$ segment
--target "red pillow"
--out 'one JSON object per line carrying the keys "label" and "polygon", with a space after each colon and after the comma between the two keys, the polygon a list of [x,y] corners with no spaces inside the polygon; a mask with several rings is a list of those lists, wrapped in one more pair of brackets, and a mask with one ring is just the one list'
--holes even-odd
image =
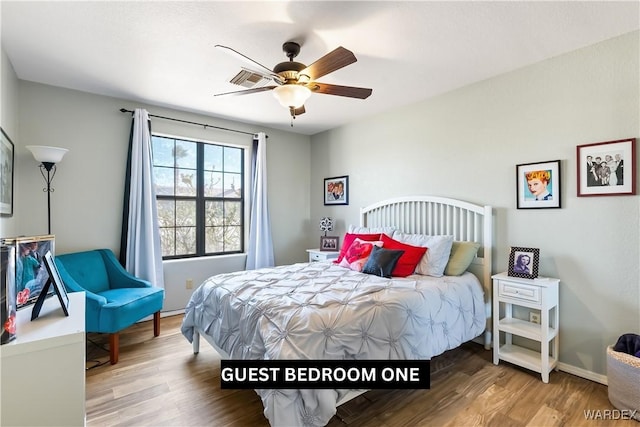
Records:
{"label": "red pillow", "polygon": [[399,277],[405,277],[414,273],[418,264],[426,252],[428,248],[414,246],[395,240],[383,233],[380,238],[383,243],[383,247],[386,249],[395,249],[404,250],[404,254],[399,259],[395,267],[392,272],[392,276]]}
{"label": "red pillow", "polygon": [[380,240],[380,234],[358,234],[346,233],[343,239],[343,242],[338,258],[333,262],[337,264],[341,262],[350,246],[356,238],[367,241],[375,241]]}

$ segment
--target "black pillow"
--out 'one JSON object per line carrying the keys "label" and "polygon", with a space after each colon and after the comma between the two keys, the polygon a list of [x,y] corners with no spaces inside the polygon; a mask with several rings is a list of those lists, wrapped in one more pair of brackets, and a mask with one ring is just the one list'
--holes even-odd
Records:
{"label": "black pillow", "polygon": [[397,250],[385,249],[374,245],[371,253],[361,272],[368,274],[376,275],[381,277],[390,278],[391,274],[397,263],[400,257],[404,254],[405,250]]}

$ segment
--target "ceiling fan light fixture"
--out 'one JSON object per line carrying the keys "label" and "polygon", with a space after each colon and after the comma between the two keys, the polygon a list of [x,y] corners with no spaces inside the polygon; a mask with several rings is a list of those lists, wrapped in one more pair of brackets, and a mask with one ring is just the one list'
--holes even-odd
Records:
{"label": "ceiling fan light fixture", "polygon": [[287,108],[291,107],[296,108],[302,107],[311,94],[311,92],[307,87],[295,84],[284,84],[286,85],[279,86],[273,89],[274,96],[283,107]]}

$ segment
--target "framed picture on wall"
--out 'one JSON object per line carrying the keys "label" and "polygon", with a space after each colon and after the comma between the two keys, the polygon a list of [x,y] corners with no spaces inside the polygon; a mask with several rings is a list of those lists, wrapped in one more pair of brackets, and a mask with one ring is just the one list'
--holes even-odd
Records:
{"label": "framed picture on wall", "polygon": [[636,195],[636,167],[635,152],[636,138],[628,139],[602,142],[577,146],[577,196],[600,196],[623,195]]}
{"label": "framed picture on wall", "polygon": [[521,164],[516,166],[517,184],[517,209],[561,208],[561,192],[560,186],[561,182],[560,165],[560,160],[548,161],[535,163]]}
{"label": "framed picture on wall", "polygon": [[325,178],[323,186],[324,201],[324,205],[348,205],[349,185],[348,180],[348,176]]}
{"label": "framed picture on wall", "polygon": [[539,248],[515,247],[511,247],[508,270],[508,276],[530,279],[538,278],[539,260]]}
{"label": "framed picture on wall", "polygon": [[0,215],[5,216],[12,216],[13,212],[13,196],[14,160],[14,144],[4,130],[0,128],[1,137],[0,142]]}

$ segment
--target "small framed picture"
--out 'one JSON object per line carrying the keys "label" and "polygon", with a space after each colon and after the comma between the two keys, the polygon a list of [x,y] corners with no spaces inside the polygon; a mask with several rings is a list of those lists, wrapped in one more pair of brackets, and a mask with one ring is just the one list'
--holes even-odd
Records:
{"label": "small framed picture", "polygon": [[636,138],[603,142],[577,146],[577,197],[589,196],[636,195],[636,169],[635,150]]}
{"label": "small framed picture", "polygon": [[511,247],[509,259],[508,276],[530,279],[538,278],[539,258],[539,248]]}
{"label": "small framed picture", "polygon": [[521,164],[516,166],[517,181],[517,209],[561,208],[561,198],[560,185],[561,181],[560,170],[560,160],[548,161],[535,163]]}
{"label": "small framed picture", "polygon": [[14,185],[13,181],[14,175],[14,144],[4,130],[0,128],[0,135],[1,133],[0,143],[0,215],[5,216],[13,216],[13,193]]}
{"label": "small framed picture", "polygon": [[337,236],[321,236],[320,239],[320,251],[338,251],[338,247],[339,237]]}
{"label": "small framed picture", "polygon": [[54,292],[57,296],[65,316],[69,316],[68,306],[69,308],[69,298],[65,287],[53,258],[52,254],[49,250],[44,256],[44,263],[49,275],[49,278],[43,290],[37,300],[33,308],[31,318],[32,321],[38,317],[43,304],[46,298],[46,294],[50,286],[53,288]]}
{"label": "small framed picture", "polygon": [[325,178],[323,186],[324,201],[324,205],[348,205],[348,196],[349,192],[348,183],[348,176],[343,176],[339,177]]}

